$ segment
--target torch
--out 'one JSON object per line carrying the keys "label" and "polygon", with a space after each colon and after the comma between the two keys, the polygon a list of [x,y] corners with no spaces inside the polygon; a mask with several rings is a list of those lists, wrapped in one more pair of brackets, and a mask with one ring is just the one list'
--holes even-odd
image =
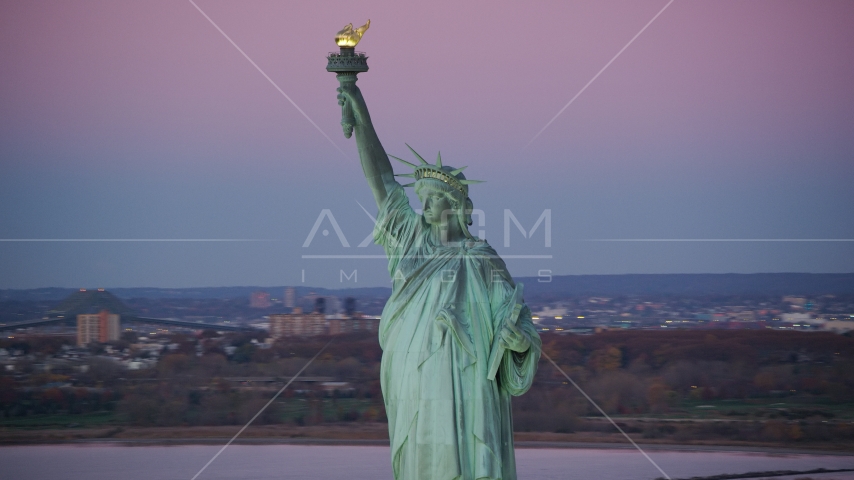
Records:
{"label": "torch", "polygon": [[[364,33],[370,27],[370,19],[366,24],[354,30],[350,23],[336,34],[335,41],[340,48],[340,52],[330,52],[327,58],[327,71],[335,73],[342,90],[357,83],[357,73],[368,71],[367,58],[365,52],[355,52],[355,47],[361,39]],[[350,103],[346,101],[342,107],[342,118],[341,123],[345,137],[350,139],[355,121]]]}

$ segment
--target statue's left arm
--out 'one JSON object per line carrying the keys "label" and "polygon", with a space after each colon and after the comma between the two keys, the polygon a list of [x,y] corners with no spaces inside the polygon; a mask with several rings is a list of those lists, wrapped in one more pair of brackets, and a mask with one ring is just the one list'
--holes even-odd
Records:
{"label": "statue's left arm", "polygon": [[531,310],[522,303],[515,323],[506,321],[508,315],[521,300],[520,296],[521,285],[517,288],[504,263],[500,258],[493,258],[487,270],[491,283],[491,298],[492,310],[496,316],[494,320],[495,334],[500,337],[505,348],[496,378],[503,389],[516,396],[523,394],[531,387],[537,368],[541,352],[541,341],[532,320]]}
{"label": "statue's left arm", "polygon": [[[538,363],[541,353],[541,341],[536,329],[531,320],[531,313],[528,307],[524,306],[521,311],[516,325],[512,327],[505,325],[503,332],[509,331],[514,333],[499,333],[504,336],[513,337],[523,337],[524,340],[515,343],[506,341],[507,347],[500,366],[498,376],[502,388],[506,390],[512,395],[516,396],[524,394],[531,386],[537,370]],[[513,349],[520,350],[525,347],[524,351],[517,351]]]}

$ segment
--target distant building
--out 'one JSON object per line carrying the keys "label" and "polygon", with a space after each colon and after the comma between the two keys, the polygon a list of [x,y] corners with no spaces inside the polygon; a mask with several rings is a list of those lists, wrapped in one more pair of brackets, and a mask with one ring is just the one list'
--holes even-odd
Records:
{"label": "distant building", "polygon": [[84,346],[92,342],[104,342],[115,341],[119,339],[120,329],[120,316],[117,314],[111,314],[108,310],[103,310],[97,314],[81,314],[77,315],[77,346]]}
{"label": "distant building", "polygon": [[269,316],[270,322],[270,333],[273,338],[277,338],[295,336],[309,336],[322,335],[327,333],[327,323],[325,315],[321,312],[307,313],[303,313],[301,308],[296,307],[291,314],[275,314]]}
{"label": "distant building", "polygon": [[367,316],[359,314],[350,318],[350,332],[356,332],[361,331],[378,332],[379,329],[380,317]]}
{"label": "distant building", "polygon": [[253,292],[250,297],[250,308],[268,308],[271,306],[270,295],[269,293],[262,291]]}
{"label": "distant building", "polygon": [[285,290],[283,303],[286,308],[291,308],[295,307],[296,303],[296,295],[294,287],[287,287]]}
{"label": "distant building", "polygon": [[327,315],[340,313],[343,309],[342,302],[338,297],[334,296],[325,296],[326,304],[326,308],[325,312]]}
{"label": "distant building", "polygon": [[352,316],[348,316],[339,314],[330,316],[327,316],[328,332],[331,335],[337,335],[358,332],[378,332],[380,319],[377,317],[364,316],[361,312],[354,312]]}
{"label": "distant building", "polygon": [[322,382],[319,384],[320,388],[326,392],[332,393],[336,391],[341,393],[350,392],[355,390],[349,382],[337,381],[331,381],[327,382]]}
{"label": "distant building", "polygon": [[337,315],[332,315],[327,317],[328,331],[329,335],[338,335],[348,333],[350,332],[349,318],[339,314]]}
{"label": "distant building", "polygon": [[355,315],[357,306],[356,299],[352,297],[346,297],[344,304],[344,312],[346,316],[351,317]]}
{"label": "distant building", "polygon": [[807,313],[785,313],[780,316],[783,322],[787,323],[798,324],[802,323],[806,324],[817,323],[823,323],[821,319],[814,319],[812,315]]}
{"label": "distant building", "polygon": [[824,329],[832,331],[842,334],[854,330],[854,321],[848,320],[843,320],[834,319],[828,320],[824,323]]}
{"label": "distant building", "polygon": [[744,311],[738,312],[732,315],[732,320],[746,322],[751,322],[756,321],[756,316],[755,312],[748,310]]}

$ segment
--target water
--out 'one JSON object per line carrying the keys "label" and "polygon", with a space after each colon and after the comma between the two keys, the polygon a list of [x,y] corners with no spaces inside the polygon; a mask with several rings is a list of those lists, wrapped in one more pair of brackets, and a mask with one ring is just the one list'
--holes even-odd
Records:
{"label": "water", "polygon": [[[219,450],[220,446],[123,446],[97,444],[91,445],[35,446],[0,447],[0,480],[153,480],[190,480],[207,461]],[[224,451],[199,478],[199,480],[239,479],[244,480],[319,479],[330,480],[371,480],[391,478],[388,447],[361,446],[234,445]],[[522,480],[571,479],[624,480],[640,480],[657,478],[661,475],[638,451],[606,449],[517,449],[518,476]],[[649,455],[672,477],[704,476],[723,473],[776,470],[805,470],[817,468],[854,468],[854,456],[738,453],[732,452],[694,452],[650,451]],[[810,475],[814,479],[854,480],[854,473]],[[791,480],[802,476],[776,478]]]}

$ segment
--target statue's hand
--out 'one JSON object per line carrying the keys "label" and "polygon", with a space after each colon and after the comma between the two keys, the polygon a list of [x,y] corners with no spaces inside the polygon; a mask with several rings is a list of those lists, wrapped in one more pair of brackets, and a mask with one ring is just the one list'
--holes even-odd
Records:
{"label": "statue's hand", "polygon": [[346,110],[348,106],[354,117],[355,125],[364,125],[368,119],[367,110],[364,99],[359,88],[353,83],[343,85],[337,89],[338,95],[337,94],[338,104]]}
{"label": "statue's hand", "polygon": [[515,325],[505,323],[499,333],[505,348],[521,353],[525,352],[531,347],[531,342],[528,336]]}

